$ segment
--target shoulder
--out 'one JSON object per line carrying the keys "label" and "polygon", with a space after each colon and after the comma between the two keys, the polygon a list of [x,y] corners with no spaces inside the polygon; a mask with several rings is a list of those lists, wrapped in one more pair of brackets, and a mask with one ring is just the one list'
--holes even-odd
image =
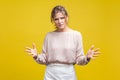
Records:
{"label": "shoulder", "polygon": [[49,32],[48,33],[47,31],[46,36],[49,36],[55,32],[51,31]]}
{"label": "shoulder", "polygon": [[51,35],[55,33],[52,31],[49,32],[47,32],[45,36],[47,38],[51,36]]}
{"label": "shoulder", "polygon": [[77,37],[78,36],[82,36],[82,33],[80,31],[74,30],[74,31]]}

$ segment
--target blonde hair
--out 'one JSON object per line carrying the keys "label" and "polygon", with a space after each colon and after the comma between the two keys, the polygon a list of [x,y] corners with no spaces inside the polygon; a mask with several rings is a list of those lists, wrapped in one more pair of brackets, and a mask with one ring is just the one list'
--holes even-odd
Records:
{"label": "blonde hair", "polygon": [[60,12],[64,15],[68,17],[68,14],[66,10],[63,6],[59,5],[55,6],[52,10],[51,15],[51,21],[52,23],[54,18],[56,14],[56,13]]}

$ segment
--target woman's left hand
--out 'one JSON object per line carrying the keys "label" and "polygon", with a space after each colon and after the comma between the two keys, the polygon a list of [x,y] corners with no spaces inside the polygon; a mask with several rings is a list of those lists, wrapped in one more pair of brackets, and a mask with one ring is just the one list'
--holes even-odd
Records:
{"label": "woman's left hand", "polygon": [[98,54],[100,54],[102,52],[97,52],[101,49],[97,48],[93,50],[94,46],[95,45],[92,45],[87,54],[87,58],[90,59],[95,59],[93,58],[98,56]]}

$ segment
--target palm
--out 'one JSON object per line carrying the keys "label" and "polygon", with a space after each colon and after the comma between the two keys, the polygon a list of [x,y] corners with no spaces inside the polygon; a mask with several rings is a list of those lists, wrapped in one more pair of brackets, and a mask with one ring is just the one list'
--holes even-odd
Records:
{"label": "palm", "polygon": [[95,57],[97,57],[100,52],[98,52],[99,50],[99,48],[97,48],[94,50],[93,51],[94,46],[92,45],[87,54],[88,59],[89,58],[93,58],[92,59]]}
{"label": "palm", "polygon": [[33,42],[33,46],[32,44],[33,48],[28,47],[27,46],[25,51],[29,53],[28,54],[32,55],[33,57],[37,55],[37,50],[35,44]]}

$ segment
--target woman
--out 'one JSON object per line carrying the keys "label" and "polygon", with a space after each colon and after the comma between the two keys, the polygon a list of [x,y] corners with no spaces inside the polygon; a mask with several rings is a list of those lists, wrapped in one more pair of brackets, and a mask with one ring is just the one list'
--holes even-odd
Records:
{"label": "woman", "polygon": [[56,28],[56,30],[51,32],[48,32],[44,40],[44,42],[42,52],[41,54],[38,54],[35,44],[33,44],[33,48],[26,47],[26,52],[28,52],[33,57],[35,61],[41,64],[45,64],[46,66],[46,70],[44,80],[76,80],[76,76],[74,68],[74,64],[82,65],[86,65],[90,60],[92,58],[96,56],[100,53],[98,48],[94,50],[93,51],[94,46],[91,47],[88,52],[86,56],[84,55],[82,42],[82,38],[81,33],[68,27],[68,14],[64,7],[59,5],[55,7],[54,7],[51,13],[51,21],[55,24]]}

